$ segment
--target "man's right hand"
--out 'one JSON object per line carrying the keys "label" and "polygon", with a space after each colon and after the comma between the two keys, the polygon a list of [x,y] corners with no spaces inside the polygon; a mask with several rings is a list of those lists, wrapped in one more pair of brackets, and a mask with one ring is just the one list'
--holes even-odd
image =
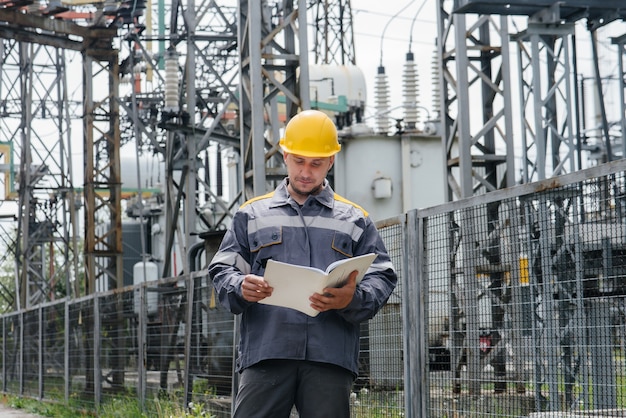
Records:
{"label": "man's right hand", "polygon": [[271,296],[273,289],[268,283],[264,281],[263,277],[251,274],[245,276],[241,286],[242,295],[245,300],[251,302],[257,302],[269,296]]}

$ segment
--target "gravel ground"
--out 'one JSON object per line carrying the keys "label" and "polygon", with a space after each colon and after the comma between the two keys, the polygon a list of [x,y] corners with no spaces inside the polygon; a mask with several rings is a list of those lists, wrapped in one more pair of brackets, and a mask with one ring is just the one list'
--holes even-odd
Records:
{"label": "gravel ground", "polygon": [[0,404],[0,418],[40,418],[40,416],[28,413],[18,409],[13,409],[1,403]]}

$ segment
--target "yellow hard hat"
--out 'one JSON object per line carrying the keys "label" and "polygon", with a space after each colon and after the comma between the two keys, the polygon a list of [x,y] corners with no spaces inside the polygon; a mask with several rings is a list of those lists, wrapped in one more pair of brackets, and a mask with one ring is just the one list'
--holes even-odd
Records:
{"label": "yellow hard hat", "polygon": [[315,110],[305,110],[293,117],[288,123],[285,129],[284,137],[280,141],[280,146],[285,152],[306,157],[328,157],[333,155],[340,151],[341,147],[338,141],[337,129],[334,123],[325,113]]}

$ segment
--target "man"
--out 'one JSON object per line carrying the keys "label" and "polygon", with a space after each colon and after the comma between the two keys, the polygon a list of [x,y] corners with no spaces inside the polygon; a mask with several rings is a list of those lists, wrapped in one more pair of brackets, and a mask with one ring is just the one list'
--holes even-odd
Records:
{"label": "man", "polygon": [[[324,113],[307,109],[291,119],[280,142],[287,170],[287,177],[272,193],[252,199],[241,206],[208,269],[221,304],[235,314],[241,314],[240,341],[238,347],[237,369],[240,373],[239,387],[234,407],[234,417],[289,417],[294,404],[301,418],[320,417],[350,417],[349,398],[352,384],[358,372],[359,324],[373,317],[389,298],[397,282],[397,277],[386,249],[372,221],[363,209],[334,193],[326,178],[340,149],[335,125]],[[353,271],[344,287],[326,289],[310,296],[311,307],[321,313],[313,317],[292,309],[257,303],[272,294],[272,289],[262,278],[268,259],[299,265],[316,267],[323,270],[334,261],[374,252],[377,256],[358,286]]]}

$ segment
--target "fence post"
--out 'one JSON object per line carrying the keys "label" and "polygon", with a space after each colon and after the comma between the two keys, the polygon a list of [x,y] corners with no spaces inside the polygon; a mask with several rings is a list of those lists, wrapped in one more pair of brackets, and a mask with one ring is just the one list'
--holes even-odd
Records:
{"label": "fence post", "polygon": [[405,253],[402,258],[403,262],[401,280],[402,289],[402,306],[403,326],[405,338],[403,338],[405,383],[404,381],[405,411],[407,418],[428,417],[428,400],[429,396],[427,380],[426,347],[427,343],[426,326],[424,273],[422,270],[424,253],[423,228],[424,230],[423,219],[419,218],[415,209],[406,213],[404,241]]}
{"label": "fence post", "polygon": [[192,399],[193,377],[191,374],[192,369],[191,364],[191,357],[192,349],[191,351],[192,337],[192,325],[194,317],[193,313],[194,305],[194,290],[195,280],[192,275],[189,275],[186,283],[187,289],[187,304],[185,332],[184,352],[185,364],[184,368],[185,378],[184,388],[185,390],[185,404],[183,408],[187,408]]}
{"label": "fence post", "polygon": [[138,317],[137,345],[138,349],[138,359],[137,363],[138,371],[138,394],[141,410],[141,411],[145,411],[146,388],[146,368],[147,328],[147,286],[142,284],[139,288],[139,309],[137,313]]}
{"label": "fence post", "polygon": [[67,297],[64,303],[64,330],[65,328],[64,337],[64,393],[65,403],[69,405],[70,383],[70,362],[69,358],[70,342],[70,335],[71,331],[70,326],[70,317],[69,313],[70,307],[69,300]]}
{"label": "fence post", "polygon": [[43,324],[43,306],[39,304],[38,311],[38,354],[38,395],[39,399],[43,399],[44,386],[43,379],[44,368],[43,353],[44,349]]}
{"label": "fence post", "polygon": [[6,363],[6,340],[7,336],[6,327],[6,317],[2,316],[2,333],[2,391],[5,392],[7,391],[7,385],[6,378],[7,380]]}
{"label": "fence post", "polygon": [[93,360],[94,368],[93,366],[94,386],[94,408],[97,412],[100,408],[101,396],[101,372],[100,361],[101,343],[100,339],[101,331],[101,323],[99,301],[97,293],[92,300],[94,313],[93,318],[94,327],[93,328],[93,342],[94,346],[93,355]]}
{"label": "fence post", "polygon": [[479,259],[476,248],[470,240],[477,236],[478,220],[477,207],[467,207],[461,213],[462,260],[461,265],[461,279],[466,283],[466,287],[457,294],[462,302],[461,306],[464,311],[466,323],[464,342],[462,347],[454,347],[465,351],[467,374],[467,379],[461,377],[459,364],[456,371],[459,384],[466,379],[469,394],[474,395],[480,395],[481,389],[481,374],[479,344],[480,336],[478,299],[479,289],[477,281],[477,263]]}
{"label": "fence post", "polygon": [[18,393],[21,397],[24,393],[24,339],[24,313],[25,312],[21,311],[18,316],[19,320],[19,345],[18,360],[19,388]]}

